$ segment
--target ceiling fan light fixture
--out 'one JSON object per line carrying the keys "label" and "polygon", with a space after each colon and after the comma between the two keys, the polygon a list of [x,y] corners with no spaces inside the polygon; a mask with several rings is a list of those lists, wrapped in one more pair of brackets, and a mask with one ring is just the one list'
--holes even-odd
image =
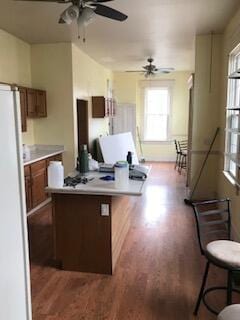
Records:
{"label": "ceiling fan light fixture", "polygon": [[78,19],[79,15],[79,7],[75,5],[72,5],[63,12],[60,17],[59,22],[60,23],[65,23],[70,25],[74,20]]}
{"label": "ceiling fan light fixture", "polygon": [[95,17],[95,13],[93,9],[88,7],[85,7],[82,12],[82,14],[81,12],[78,18],[78,26],[81,27],[85,27],[89,25],[91,23],[92,23]]}

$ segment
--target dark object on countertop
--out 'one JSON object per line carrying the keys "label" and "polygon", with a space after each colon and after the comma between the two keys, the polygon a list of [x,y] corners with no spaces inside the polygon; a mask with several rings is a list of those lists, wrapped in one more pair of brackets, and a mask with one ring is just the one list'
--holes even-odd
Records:
{"label": "dark object on countertop", "polygon": [[99,166],[99,172],[108,173],[114,173],[114,165],[110,164],[101,163]]}
{"label": "dark object on countertop", "polygon": [[99,179],[106,181],[114,181],[115,180],[114,176],[107,175],[107,176],[102,177]]}
{"label": "dark object on countertop", "polygon": [[77,159],[77,171],[78,171],[82,174],[84,174],[88,172],[89,170],[89,163],[88,154],[87,145],[81,145],[80,147],[80,151],[79,155]]}
{"label": "dark object on countertop", "polygon": [[129,174],[129,178],[133,180],[136,180],[145,181],[147,177],[148,173],[148,167],[140,165],[131,165],[130,167]]}
{"label": "dark object on countertop", "polygon": [[129,165],[132,165],[132,154],[134,154],[130,151],[128,151],[127,157],[127,161]]}
{"label": "dark object on countertop", "polygon": [[95,178],[90,178],[84,177],[80,175],[76,175],[78,176],[72,177],[69,176],[64,179],[64,182],[65,186],[69,186],[74,187],[78,184],[82,183],[83,184],[87,184],[88,182],[93,180]]}

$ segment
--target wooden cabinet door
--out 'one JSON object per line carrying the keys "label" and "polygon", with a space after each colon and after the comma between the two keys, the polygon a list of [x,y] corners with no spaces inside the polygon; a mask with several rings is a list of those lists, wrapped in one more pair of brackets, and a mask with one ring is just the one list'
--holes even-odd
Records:
{"label": "wooden cabinet door", "polygon": [[27,89],[27,116],[30,117],[36,117],[37,115],[37,99],[36,90],[32,89]]}
{"label": "wooden cabinet door", "polygon": [[26,132],[27,130],[27,89],[22,87],[19,87],[20,102],[21,114],[21,124],[22,132]]}
{"label": "wooden cabinet door", "polygon": [[25,184],[26,200],[26,207],[28,213],[32,208],[32,202],[31,185],[31,177],[29,176],[27,177],[25,177]]}
{"label": "wooden cabinet door", "polygon": [[106,110],[108,106],[107,105],[105,98],[102,96],[96,96],[92,97],[92,117],[95,118],[103,118],[107,115],[108,111]]}
{"label": "wooden cabinet door", "polygon": [[30,170],[30,166],[25,166],[24,168],[25,184],[26,200],[26,207],[28,213],[32,208],[32,202],[31,185],[31,179]]}
{"label": "wooden cabinet door", "polygon": [[37,116],[40,117],[47,117],[46,99],[46,91],[38,90],[36,90],[36,101],[37,107],[36,105],[37,111]]}
{"label": "wooden cabinet door", "polygon": [[42,160],[31,165],[31,169],[32,189],[32,204],[33,208],[43,202],[47,199],[47,195],[45,191],[46,183],[47,185],[46,170],[46,161]]}

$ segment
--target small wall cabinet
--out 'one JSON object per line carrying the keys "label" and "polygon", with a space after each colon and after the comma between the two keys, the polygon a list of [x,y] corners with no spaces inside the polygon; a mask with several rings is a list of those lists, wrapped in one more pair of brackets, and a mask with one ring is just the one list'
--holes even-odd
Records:
{"label": "small wall cabinet", "polygon": [[115,100],[111,98],[106,98],[102,96],[93,96],[92,99],[92,118],[96,118],[113,117],[115,114]]}
{"label": "small wall cabinet", "polygon": [[33,89],[27,89],[27,116],[32,118],[41,117],[47,117],[46,98],[46,91]]}
{"label": "small wall cabinet", "polygon": [[53,156],[43,160],[38,161],[32,164],[24,166],[25,185],[26,199],[26,203],[27,213],[39,205],[46,200],[49,196],[45,191],[47,184],[48,177],[47,176],[47,169],[50,161],[62,161],[62,153],[57,155]]}
{"label": "small wall cabinet", "polygon": [[42,90],[34,89],[23,87],[18,87],[19,91],[20,98],[21,120],[22,133],[27,131],[27,117],[32,118],[38,118],[47,117],[47,110],[46,95],[46,91]]}

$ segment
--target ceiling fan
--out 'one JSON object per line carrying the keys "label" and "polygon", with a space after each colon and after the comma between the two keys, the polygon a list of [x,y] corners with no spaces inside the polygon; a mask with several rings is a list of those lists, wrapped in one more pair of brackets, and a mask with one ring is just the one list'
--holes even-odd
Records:
{"label": "ceiling fan", "polygon": [[148,64],[147,65],[142,67],[143,69],[144,70],[130,71],[125,71],[128,72],[143,72],[145,77],[147,78],[156,74],[161,73],[167,74],[175,70],[173,69],[175,68],[169,68],[171,67],[165,68],[157,68],[153,63],[154,59],[152,58],[148,58],[147,60]]}
{"label": "ceiling fan", "polygon": [[118,21],[122,21],[127,20],[128,16],[114,9],[101,4],[101,3],[113,1],[114,0],[14,0],[17,1],[52,2],[64,4],[71,3],[71,4],[67,9],[63,11],[58,22],[61,24],[70,24],[74,21],[77,21],[79,26],[87,26],[93,19],[95,14]]}

